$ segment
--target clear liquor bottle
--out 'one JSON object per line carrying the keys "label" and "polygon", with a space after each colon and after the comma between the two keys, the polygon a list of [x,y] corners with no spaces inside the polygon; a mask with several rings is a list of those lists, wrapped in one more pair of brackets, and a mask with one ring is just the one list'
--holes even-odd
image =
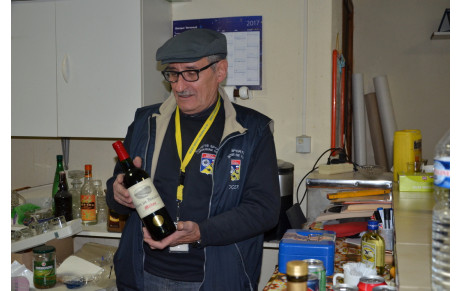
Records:
{"label": "clear liquor bottle", "polygon": [[92,175],[92,165],[86,163],[85,168],[85,172],[84,183],[81,190],[80,200],[81,202],[81,217],[83,225],[92,225],[97,224],[97,215],[96,200],[95,189],[93,184]]}
{"label": "clear liquor bottle", "polygon": [[378,221],[374,220],[368,220],[368,230],[363,236],[361,240],[361,261],[371,267],[376,269],[378,275],[383,275],[385,268],[385,242],[382,236],[378,232]]}
{"label": "clear liquor bottle", "polygon": [[432,290],[450,290],[450,131],[447,131],[436,146],[435,150],[434,167],[434,191],[435,205],[433,209],[432,224],[432,250],[431,279]]}
{"label": "clear liquor bottle", "polygon": [[68,175],[70,179],[72,179],[71,183],[72,187],[69,191],[71,193],[72,197],[72,207],[73,219],[81,218],[81,204],[80,200],[81,190],[83,182],[80,180],[85,177],[84,176],[84,171],[80,170],[71,170]]}
{"label": "clear liquor bottle", "polygon": [[104,191],[102,187],[102,181],[100,180],[94,180],[93,182],[95,189],[96,197],[97,217],[97,223],[107,223],[108,207],[106,203],[106,199]]}

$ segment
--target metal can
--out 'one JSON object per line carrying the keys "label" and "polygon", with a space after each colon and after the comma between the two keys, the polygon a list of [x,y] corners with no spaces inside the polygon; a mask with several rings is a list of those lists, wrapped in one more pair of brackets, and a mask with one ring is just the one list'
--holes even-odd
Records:
{"label": "metal can", "polygon": [[33,253],[34,257],[33,262],[33,280],[35,288],[40,289],[45,289],[54,287],[56,283],[56,276],[55,247],[46,245],[42,245],[33,249]]}
{"label": "metal can", "polygon": [[371,290],[374,291],[396,291],[398,290],[397,287],[388,285],[380,285],[375,287]]}
{"label": "metal can", "polygon": [[382,285],[386,285],[386,283],[383,277],[377,276],[365,276],[360,278],[360,281],[358,285],[358,290],[361,291],[372,291],[374,287]]}
{"label": "metal can", "polygon": [[332,285],[332,290],[335,291],[358,291],[358,287],[356,286],[352,286],[348,284],[338,284],[333,286]]}
{"label": "metal can", "polygon": [[308,273],[310,274],[314,274],[318,277],[319,283],[319,291],[326,291],[326,272],[324,266],[323,261],[316,259],[306,259],[305,262],[307,262],[308,266]]}
{"label": "metal can", "polygon": [[307,289],[307,291],[319,291],[319,280],[317,275],[313,274],[308,274]]}

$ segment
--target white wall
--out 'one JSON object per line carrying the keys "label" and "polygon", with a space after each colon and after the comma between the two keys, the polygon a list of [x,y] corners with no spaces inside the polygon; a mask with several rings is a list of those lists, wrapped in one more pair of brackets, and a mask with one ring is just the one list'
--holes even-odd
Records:
{"label": "white wall", "polygon": [[430,40],[432,33],[437,30],[445,9],[450,7],[450,0],[406,0],[402,1],[354,0],[355,17],[354,44],[354,72],[364,74],[364,93],[375,92],[373,78],[380,75],[386,75],[388,79],[395,115],[397,130],[408,129],[420,129],[422,134],[422,155],[432,163],[435,144],[449,127],[450,121],[449,107],[450,95],[450,40]]}
{"label": "white wall", "polygon": [[[263,15],[263,70],[262,91],[254,91],[254,99],[247,101],[238,100],[238,103],[255,109],[275,119],[275,140],[278,158],[294,163],[295,167],[295,187],[305,174],[309,171],[320,154],[330,146],[330,116],[331,52],[335,45],[336,35],[341,29],[341,1],[308,1],[308,56],[305,133],[302,127],[303,85],[303,70],[304,4],[304,0],[294,0],[287,2],[275,0],[240,0],[234,1],[194,0],[189,2],[172,2],[173,20],[185,19],[259,15]],[[61,144],[59,139],[34,139],[14,138],[11,142],[12,151],[11,180],[12,188],[41,185],[52,181],[55,168],[55,155],[61,153]],[[111,146],[112,140],[71,140],[69,169],[82,169],[85,163],[93,163],[93,176],[103,180],[111,176],[113,170],[115,154]],[[311,154],[296,154],[295,137],[304,133],[312,137]]]}

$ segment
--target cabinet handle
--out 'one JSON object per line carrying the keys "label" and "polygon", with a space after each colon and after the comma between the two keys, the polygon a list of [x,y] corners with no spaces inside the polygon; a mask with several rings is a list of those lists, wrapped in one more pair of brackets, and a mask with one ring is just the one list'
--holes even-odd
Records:
{"label": "cabinet handle", "polygon": [[61,66],[61,70],[63,78],[66,83],[68,83],[70,71],[69,70],[69,62],[68,57],[69,56],[65,55],[62,62]]}

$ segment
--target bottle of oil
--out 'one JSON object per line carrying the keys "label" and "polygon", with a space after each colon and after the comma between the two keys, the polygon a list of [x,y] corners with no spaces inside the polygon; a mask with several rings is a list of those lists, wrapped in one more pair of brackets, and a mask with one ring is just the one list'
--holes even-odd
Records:
{"label": "bottle of oil", "polygon": [[361,261],[366,264],[376,269],[378,275],[383,275],[385,268],[385,242],[378,232],[378,221],[374,220],[368,220],[368,230],[363,236],[361,240]]}

